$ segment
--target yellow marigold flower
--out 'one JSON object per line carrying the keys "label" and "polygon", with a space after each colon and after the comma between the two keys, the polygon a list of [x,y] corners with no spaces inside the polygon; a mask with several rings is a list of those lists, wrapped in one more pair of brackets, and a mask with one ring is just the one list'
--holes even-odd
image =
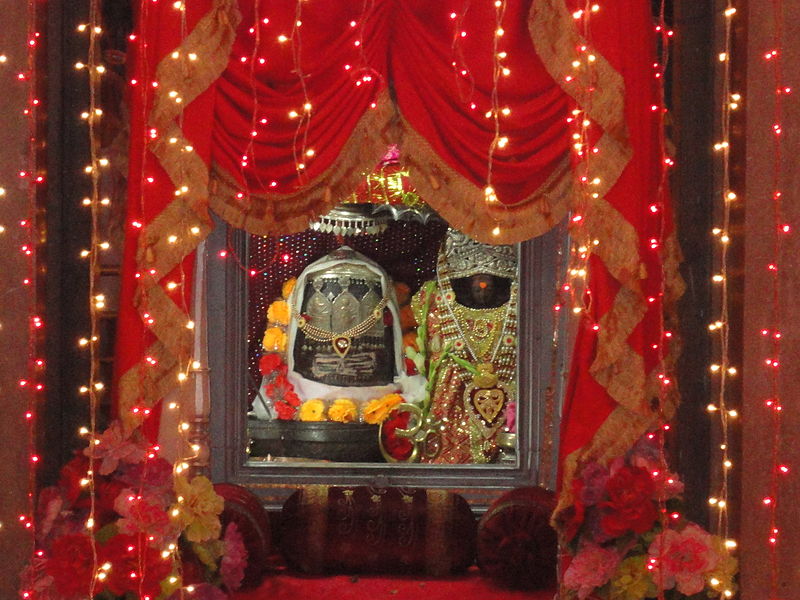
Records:
{"label": "yellow marigold flower", "polygon": [[320,421],[324,420],[325,404],[321,399],[316,398],[308,400],[301,405],[299,411],[299,417],[300,421]]}
{"label": "yellow marigold flower", "polygon": [[389,415],[392,410],[398,405],[404,402],[403,397],[399,394],[387,394],[380,398],[370,401],[365,408],[363,412],[363,418],[365,422],[372,424],[378,424],[383,422]]}
{"label": "yellow marigold flower", "polygon": [[282,295],[284,299],[288,299],[295,286],[296,282],[296,278],[291,278],[284,282],[282,286]]}
{"label": "yellow marigold flower", "polygon": [[328,410],[328,420],[344,423],[348,423],[354,421],[357,417],[357,406],[353,400],[346,398],[340,398],[335,400]]}
{"label": "yellow marigold flower", "polygon": [[284,331],[278,327],[269,327],[265,332],[262,345],[265,350],[271,351],[284,352],[286,348],[287,337]]}
{"label": "yellow marigold flower", "polygon": [[289,308],[287,302],[284,300],[278,300],[270,304],[267,313],[267,318],[269,322],[273,324],[288,325],[289,321]]}
{"label": "yellow marigold flower", "polygon": [[184,526],[187,539],[193,542],[201,542],[218,538],[221,531],[219,516],[224,506],[224,501],[222,497],[217,495],[210,480],[203,476],[196,476],[190,481],[184,476],[176,476],[174,483],[174,487],[178,502],[172,507],[171,512],[179,523]]}

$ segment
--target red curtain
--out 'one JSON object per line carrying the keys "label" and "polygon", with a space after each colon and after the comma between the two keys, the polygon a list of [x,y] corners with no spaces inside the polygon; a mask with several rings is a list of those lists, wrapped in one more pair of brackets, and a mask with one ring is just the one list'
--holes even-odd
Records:
{"label": "red curtain", "polygon": [[[561,453],[567,480],[580,460],[609,458],[621,452],[671,408],[661,386],[665,348],[661,338],[663,310],[680,291],[669,208],[663,184],[658,82],[654,76],[655,48],[652,21],[647,0],[607,0],[591,18],[590,36],[582,35],[581,3],[570,0],[508,0],[498,37],[495,2],[400,0],[301,2],[293,0],[192,0],[183,12],[165,0],[141,3],[135,46],[128,232],[117,356],[117,389],[120,411],[131,424],[178,383],[177,376],[191,359],[191,329],[187,328],[193,250],[210,230],[209,206],[231,224],[259,234],[295,232],[304,229],[309,219],[348,195],[380,159],[388,143],[398,143],[416,189],[452,225],[485,242],[512,243],[541,234],[562,220],[572,206],[585,213],[577,234],[597,242],[589,263],[590,308],[579,330],[562,426]],[[577,205],[571,154],[573,126],[567,121],[576,106],[592,121],[590,172],[602,180],[588,206]],[[492,96],[501,111],[498,130],[508,143],[496,148],[489,175],[489,149],[496,132]],[[494,39],[502,62],[495,88]],[[499,201],[487,203],[484,189],[490,181]]]}

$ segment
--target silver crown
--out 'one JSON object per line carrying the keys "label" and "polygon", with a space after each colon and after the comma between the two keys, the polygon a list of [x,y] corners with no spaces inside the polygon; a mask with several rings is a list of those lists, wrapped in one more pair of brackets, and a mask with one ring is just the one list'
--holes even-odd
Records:
{"label": "silver crown", "polygon": [[444,248],[444,256],[449,277],[455,279],[480,274],[488,274],[500,277],[513,279],[517,277],[517,250],[515,246],[509,245],[490,245],[481,243],[454,229],[449,229],[445,239]]}

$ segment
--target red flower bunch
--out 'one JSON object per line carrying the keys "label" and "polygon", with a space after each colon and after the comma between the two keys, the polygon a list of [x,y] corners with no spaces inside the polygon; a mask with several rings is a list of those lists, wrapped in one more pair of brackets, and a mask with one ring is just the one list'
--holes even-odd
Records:
{"label": "red flower bunch", "polygon": [[45,572],[52,578],[56,591],[66,599],[86,592],[92,579],[92,551],[90,538],[84,534],[66,534],[56,539],[53,543],[51,549],[51,558],[45,563]]}
{"label": "red flower bunch", "polygon": [[266,353],[260,358],[259,365],[260,371],[266,380],[264,390],[271,400],[279,419],[286,420],[292,420],[302,402],[287,377],[287,367],[279,353]]}
{"label": "red flower bunch", "polygon": [[407,428],[411,417],[411,413],[393,410],[384,423],[381,431],[383,449],[393,458],[399,461],[407,460],[413,451],[413,445],[410,439],[397,435],[396,430]]}
{"label": "red flower bunch", "polygon": [[629,531],[639,534],[644,533],[651,529],[658,515],[656,504],[654,500],[655,486],[650,474],[643,468],[631,466],[621,466],[608,480],[606,486],[608,500],[601,504],[603,515],[600,523],[603,530],[609,537],[618,537]]}
{"label": "red flower bunch", "polygon": [[273,381],[265,386],[265,390],[267,394],[272,400],[279,419],[288,420],[293,419],[298,409],[302,402],[298,395],[296,394],[292,385],[284,374],[278,374]]}
{"label": "red flower bunch", "polygon": [[158,597],[161,592],[161,582],[171,573],[173,566],[171,557],[164,558],[158,550],[147,546],[143,536],[114,535],[100,549],[98,558],[100,563],[107,563],[111,565],[103,582],[103,586],[115,595],[121,596],[130,591],[137,597],[144,596]]}
{"label": "red flower bunch", "polygon": [[275,375],[285,374],[287,370],[287,367],[279,353],[266,353],[259,359],[259,370],[263,376],[268,377]]}

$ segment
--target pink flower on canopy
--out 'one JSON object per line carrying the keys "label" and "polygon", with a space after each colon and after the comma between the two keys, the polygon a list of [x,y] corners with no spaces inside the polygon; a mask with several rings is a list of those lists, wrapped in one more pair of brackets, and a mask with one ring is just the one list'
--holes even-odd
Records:
{"label": "pink flower on canopy", "polygon": [[621,556],[615,548],[605,548],[594,544],[588,543],[583,545],[571,561],[564,574],[563,584],[569,589],[577,591],[578,598],[582,600],[588,596],[597,588],[608,582],[616,570],[621,561]]}
{"label": "pink flower on canopy", "polygon": [[146,448],[143,444],[130,439],[130,434],[126,433],[120,421],[116,421],[96,439],[100,442],[92,444],[83,451],[85,455],[101,461],[98,471],[101,475],[108,475],[116,470],[120,462],[129,463],[138,463],[146,457]]}
{"label": "pink flower on canopy", "polygon": [[168,516],[165,505],[156,498],[139,495],[131,489],[125,489],[116,498],[114,504],[114,510],[123,517],[116,522],[120,533],[128,535],[145,534],[151,547],[162,547],[165,541],[177,537],[177,528]]}
{"label": "pink flower on canopy", "polygon": [[660,589],[670,589],[675,586],[679,592],[686,595],[695,595],[705,588],[706,575],[716,567],[720,559],[719,555],[714,551],[712,535],[691,522],[681,531],[665,530],[656,537],[650,546],[648,552],[653,570],[653,580]]}
{"label": "pink flower on canopy", "polygon": [[224,585],[230,591],[235,591],[240,587],[244,576],[244,572],[247,565],[248,553],[244,543],[243,538],[236,524],[232,522],[226,526],[223,540],[224,542],[224,553],[220,567],[220,573]]}

